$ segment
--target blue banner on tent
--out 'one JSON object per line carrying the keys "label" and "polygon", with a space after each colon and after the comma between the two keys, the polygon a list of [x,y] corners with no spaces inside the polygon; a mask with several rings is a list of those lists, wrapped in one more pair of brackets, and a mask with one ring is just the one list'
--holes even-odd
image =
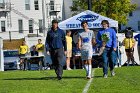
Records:
{"label": "blue banner on tent", "polygon": [[[66,28],[81,28],[81,24],[66,24]],[[90,28],[97,27],[101,27],[101,23],[88,23],[88,27]]]}
{"label": "blue banner on tent", "polygon": [[89,14],[87,15],[83,15],[77,18],[76,20],[78,20],[82,22],[83,21],[92,22],[98,19],[100,17],[95,15]]}

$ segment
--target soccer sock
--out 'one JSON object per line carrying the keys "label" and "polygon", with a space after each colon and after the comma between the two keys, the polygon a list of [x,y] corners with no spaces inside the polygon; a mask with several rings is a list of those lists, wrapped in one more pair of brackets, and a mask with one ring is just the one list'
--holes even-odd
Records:
{"label": "soccer sock", "polygon": [[88,65],[88,76],[91,77],[91,72],[92,68],[91,65]]}
{"label": "soccer sock", "polygon": [[83,65],[85,66],[86,73],[86,77],[88,74],[88,65],[87,64]]}

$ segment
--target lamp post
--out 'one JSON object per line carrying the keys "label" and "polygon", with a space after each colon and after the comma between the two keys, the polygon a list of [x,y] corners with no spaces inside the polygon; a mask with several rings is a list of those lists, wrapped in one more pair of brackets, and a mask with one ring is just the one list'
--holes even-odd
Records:
{"label": "lamp post", "polygon": [[45,20],[46,20],[45,15],[45,7],[46,3],[45,0],[42,0],[42,14],[43,20],[43,24],[42,29],[43,27],[43,34],[45,38],[46,35],[45,30],[46,32]]}
{"label": "lamp post", "polygon": [[88,0],[88,10],[92,10],[92,4],[91,0]]}

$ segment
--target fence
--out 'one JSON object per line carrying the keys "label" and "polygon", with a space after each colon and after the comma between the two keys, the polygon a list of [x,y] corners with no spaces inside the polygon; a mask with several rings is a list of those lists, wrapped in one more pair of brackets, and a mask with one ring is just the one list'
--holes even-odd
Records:
{"label": "fence", "polygon": [[45,33],[44,32],[43,34],[43,29],[36,29],[34,30],[24,30],[16,31],[12,31],[0,32],[0,37],[4,39],[9,39],[11,41],[13,39],[18,39],[26,37],[26,36],[31,37],[40,37],[44,36],[44,34],[45,34],[45,37],[47,33],[47,30],[45,30]]}

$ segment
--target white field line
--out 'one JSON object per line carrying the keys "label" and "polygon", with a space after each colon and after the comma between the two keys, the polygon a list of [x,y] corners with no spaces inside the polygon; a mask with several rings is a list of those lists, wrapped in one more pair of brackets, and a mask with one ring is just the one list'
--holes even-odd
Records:
{"label": "white field line", "polygon": [[94,72],[94,68],[92,71],[92,77],[87,83],[85,87],[82,92],[83,93],[87,93],[90,86],[93,80]]}

